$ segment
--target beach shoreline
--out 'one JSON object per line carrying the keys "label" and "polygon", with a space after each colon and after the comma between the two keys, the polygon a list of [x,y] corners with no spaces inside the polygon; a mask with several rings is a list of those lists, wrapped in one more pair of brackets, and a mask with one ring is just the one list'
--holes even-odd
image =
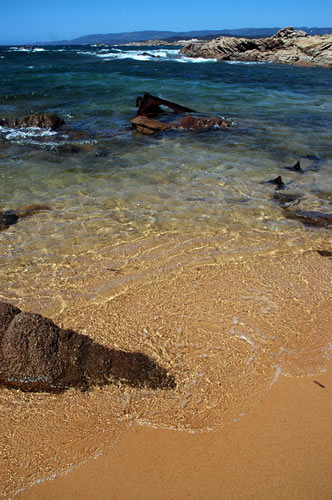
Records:
{"label": "beach shoreline", "polygon": [[332,413],[331,391],[332,385],[332,369],[315,377],[293,378],[281,376],[278,381],[264,397],[262,402],[251,409],[236,422],[229,424],[218,431],[192,434],[148,427],[135,424],[113,448],[105,449],[102,455],[67,474],[31,487],[15,497],[20,500],[63,499],[143,499],[173,499],[190,497],[194,499],[241,498],[298,498],[309,499],[330,497],[332,489],[330,466],[332,443],[330,424]]}
{"label": "beach shoreline", "polygon": [[[115,260],[112,252],[88,263],[89,273],[84,273],[78,261],[71,270],[72,278],[66,281],[66,295],[59,303],[59,280],[56,274],[52,282],[45,273],[30,284],[22,309],[47,313],[58,324],[88,335],[96,341],[119,349],[148,355],[175,377],[176,386],[168,391],[131,387],[123,383],[100,387],[84,393],[72,388],[61,394],[27,393],[5,389],[1,390],[3,442],[2,472],[8,498],[38,499],[47,498],[157,498],[181,498],[187,495],[196,498],[236,498],[303,498],[326,497],[331,486],[328,471],[332,445],[329,430],[331,411],[330,326],[331,322],[330,259],[313,250],[300,253],[256,251],[240,258],[232,254],[218,262],[216,255],[196,254],[199,240],[186,241],[172,237],[167,243],[153,240],[134,245],[128,259],[128,246],[117,248],[119,274],[109,265]],[[49,283],[48,300],[32,293],[33,289],[46,290],[45,281]],[[183,265],[183,257],[192,258],[191,264]]]}

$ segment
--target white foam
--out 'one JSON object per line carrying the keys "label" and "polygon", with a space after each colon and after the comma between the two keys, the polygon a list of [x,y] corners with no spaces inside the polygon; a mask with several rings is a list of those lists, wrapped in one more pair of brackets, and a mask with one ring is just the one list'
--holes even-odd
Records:
{"label": "white foam", "polygon": [[193,58],[184,56],[178,59],[175,59],[176,62],[187,63],[206,63],[217,62],[217,59],[213,58],[208,59],[204,58]]}
{"label": "white foam", "polygon": [[225,62],[228,64],[236,64],[249,65],[253,65],[266,64],[266,62],[260,61],[222,61]]}
{"label": "white foam", "polygon": [[170,61],[184,63],[206,63],[217,62],[217,59],[192,58],[181,55],[178,49],[149,49],[149,48],[137,50],[127,50],[111,48],[113,49],[104,48],[97,51],[77,51],[77,54],[84,55],[92,55],[107,61],[129,59],[140,61]]}
{"label": "white foam", "polygon": [[49,129],[43,129],[35,127],[30,127],[18,129],[7,128],[5,127],[0,127],[0,135],[4,135],[5,139],[10,140],[19,141],[39,137],[52,136],[56,135],[56,132]]}

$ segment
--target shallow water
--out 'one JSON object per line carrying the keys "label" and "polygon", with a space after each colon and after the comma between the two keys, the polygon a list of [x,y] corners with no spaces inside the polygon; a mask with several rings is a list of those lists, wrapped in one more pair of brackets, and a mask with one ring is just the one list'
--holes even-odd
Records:
{"label": "shallow water", "polygon": [[[331,230],[310,227],[284,217],[283,208],[331,212],[332,73],[327,69],[239,63],[235,64],[183,59],[174,48],[114,48],[82,46],[23,50],[7,47],[0,48],[1,93],[0,98],[1,114],[6,117],[43,112],[58,112],[79,135],[69,137],[48,132],[0,129],[0,211],[38,203],[51,207],[0,232],[0,297],[26,310],[42,313],[63,326],[87,334],[106,346],[148,354],[175,376],[176,389],[151,391],[119,384],[83,393],[71,390],[61,395],[25,394],[1,389],[3,482],[5,495],[83,462],[120,438],[132,421],[193,432],[218,428],[240,417],[268,391],[280,374],[291,376],[312,375],[328,368],[331,346],[331,261],[316,250],[331,250]],[[130,119],[136,114],[135,98],[146,91],[201,111],[230,118],[237,126],[228,131],[171,133],[154,137],[137,136],[129,127]],[[282,192],[265,182],[281,174],[286,186]],[[303,174],[283,169],[300,160]]]}

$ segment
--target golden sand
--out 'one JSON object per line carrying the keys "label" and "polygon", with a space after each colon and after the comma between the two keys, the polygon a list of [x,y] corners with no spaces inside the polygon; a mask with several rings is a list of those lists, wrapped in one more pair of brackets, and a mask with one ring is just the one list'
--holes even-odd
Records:
{"label": "golden sand", "polygon": [[[24,489],[21,498],[180,498],[190,495],[194,498],[216,498],[261,497],[268,498],[268,492],[278,492],[276,470],[281,474],[279,482],[282,489],[285,467],[293,456],[303,454],[306,462],[317,459],[317,447],[324,456],[322,468],[316,472],[320,478],[325,474],[327,454],[332,451],[330,437],[323,442],[322,434],[327,432],[327,420],[321,423],[315,421],[321,403],[325,412],[331,411],[328,386],[324,389],[313,382],[313,377],[323,380],[321,374],[328,369],[331,347],[331,261],[309,248],[300,252],[288,251],[284,245],[277,252],[274,246],[243,239],[244,252],[238,240],[239,253],[230,252],[231,243],[217,237],[185,239],[174,235],[117,247],[110,252],[72,261],[68,258],[57,268],[45,270],[23,284],[8,291],[7,300],[24,296],[14,302],[24,309],[49,315],[57,324],[89,335],[103,345],[129,351],[139,351],[151,357],[176,378],[176,389],[161,390],[139,389],[120,384],[95,389],[87,393],[71,390],[59,395],[23,394],[19,391],[1,390],[1,481],[5,498]],[[310,434],[303,447],[294,420]],[[54,481],[25,490],[30,485],[54,477]],[[299,478],[308,479],[301,467],[294,482],[302,484]],[[313,439],[318,441],[310,456],[306,448],[313,445]],[[291,481],[297,470],[294,466],[286,482]],[[249,478],[255,463],[257,468],[254,480]],[[270,473],[274,487],[265,485]],[[285,498],[290,498],[294,489],[290,488]],[[73,469],[71,474],[61,477],[62,473]],[[308,412],[308,421],[304,420],[303,411]],[[324,494],[329,490],[325,479]],[[289,422],[289,436],[284,422]],[[186,431],[178,434],[170,429]],[[105,453],[104,458],[91,459]]]}

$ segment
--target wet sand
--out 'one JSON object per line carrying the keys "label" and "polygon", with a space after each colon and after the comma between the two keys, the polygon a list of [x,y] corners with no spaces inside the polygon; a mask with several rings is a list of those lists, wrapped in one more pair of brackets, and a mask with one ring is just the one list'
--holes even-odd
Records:
{"label": "wet sand", "polygon": [[[245,416],[217,432],[206,432],[193,435],[186,433],[134,425],[114,448],[105,450],[103,455],[68,474],[35,486],[16,497],[21,500],[66,499],[178,499],[182,498],[203,499],[235,498],[294,499],[327,499],[332,497],[332,476],[331,472],[332,444],[331,422],[332,418],[332,370],[319,376],[296,379],[282,376],[259,405],[249,410]],[[321,388],[314,380],[325,386]]]}

